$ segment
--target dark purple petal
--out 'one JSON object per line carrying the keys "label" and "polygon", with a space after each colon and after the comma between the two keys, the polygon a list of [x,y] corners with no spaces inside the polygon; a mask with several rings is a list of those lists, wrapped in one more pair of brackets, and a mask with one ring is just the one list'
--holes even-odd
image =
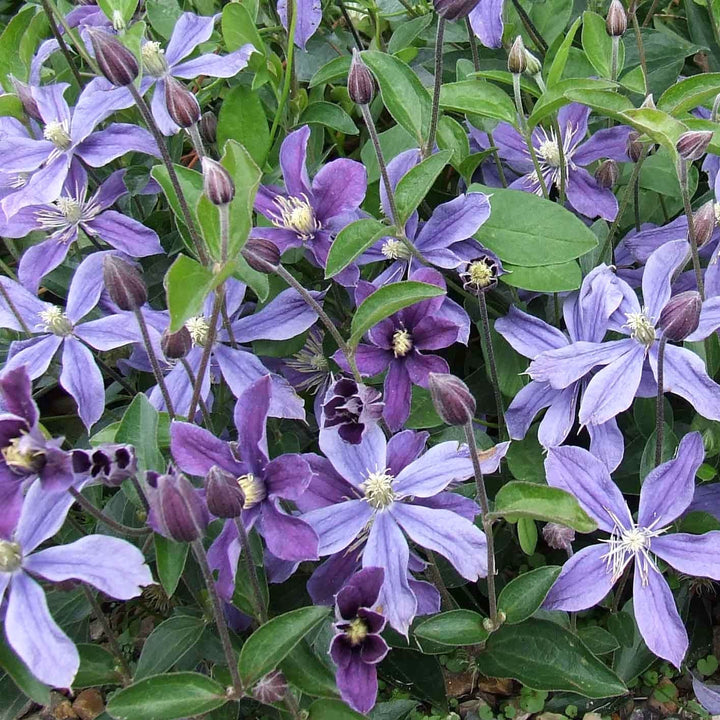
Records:
{"label": "dark purple petal", "polygon": [[415,244],[418,251],[423,254],[427,251],[449,248],[453,244],[464,240],[473,236],[490,215],[490,204],[486,195],[478,192],[472,192],[437,206],[416,237]]}
{"label": "dark purple petal", "polygon": [[430,433],[410,430],[405,430],[389,438],[387,445],[387,463],[388,471],[391,475],[396,476],[407,466],[419,457],[425,448]]}
{"label": "dark purple petal", "polygon": [[690,248],[687,240],[673,240],[652,253],[648,259],[644,271],[642,281],[643,302],[648,314],[656,323],[659,319],[660,313],[671,296],[671,286],[675,273],[684,266],[690,257]]}
{"label": "dark purple petal", "polygon": [[212,570],[217,571],[216,587],[220,596],[228,602],[232,599],[235,585],[235,580],[241,549],[237,527],[234,520],[229,520],[224,523],[223,529],[208,550],[207,556],[209,564]]}
{"label": "dark purple petal", "polygon": [[285,560],[293,561],[314,560],[318,558],[318,537],[314,530],[301,519],[288,515],[278,507],[274,501],[265,501],[262,506],[262,514],[260,530],[267,544],[269,551],[279,558]]}
{"label": "dark purple petal", "polygon": [[618,203],[616,197],[610,189],[601,187],[595,178],[584,169],[579,167],[569,168],[566,188],[568,201],[573,208],[581,214],[591,218],[600,217],[608,221],[613,221],[618,213]]}
{"label": "dark purple petal", "polygon": [[335,596],[348,579],[360,565],[361,549],[357,549],[350,551],[343,551],[331,556],[323,563],[318,566],[308,581],[307,586],[308,592],[314,604],[323,605],[333,605]]}
{"label": "dark purple petal", "polygon": [[215,464],[226,471],[238,476],[245,473],[245,468],[236,460],[227,443],[220,440],[206,430],[190,423],[173,421],[170,428],[172,457],[179,469],[187,473],[203,478]]}
{"label": "dark purple petal", "polygon": [[25,420],[29,429],[34,427],[38,420],[38,410],[31,393],[32,389],[30,379],[25,368],[21,367],[10,371],[5,371],[0,377],[0,392],[2,396],[2,404],[5,411],[13,414]]}
{"label": "dark purple petal", "polygon": [[389,647],[385,641],[380,635],[374,634],[369,634],[362,644],[360,652],[361,659],[364,663],[373,664],[377,664],[386,656],[389,651]]}
{"label": "dark purple petal", "polygon": [[271,460],[265,467],[263,475],[269,497],[277,497],[289,500],[295,500],[301,496],[310,482],[312,475],[310,467],[305,459],[301,455],[286,454]]}
{"label": "dark purple petal", "polygon": [[[406,364],[401,360],[395,359],[390,363],[389,370],[384,383],[384,396],[385,406],[383,415],[388,425],[393,432],[401,428],[409,416],[411,403],[411,383]],[[447,365],[443,371],[447,372]]]}
{"label": "dark purple petal", "polygon": [[376,669],[374,665],[363,662],[360,658],[359,653],[353,653],[347,665],[338,668],[336,674],[336,682],[342,698],[349,706],[358,712],[364,714],[370,711],[375,704],[378,689]]}
{"label": "dark purple petal", "polygon": [[286,136],[282,144],[280,152],[280,162],[287,192],[291,196],[302,196],[311,197],[310,181],[307,172],[306,164],[307,146],[310,135],[310,127],[306,125]]}

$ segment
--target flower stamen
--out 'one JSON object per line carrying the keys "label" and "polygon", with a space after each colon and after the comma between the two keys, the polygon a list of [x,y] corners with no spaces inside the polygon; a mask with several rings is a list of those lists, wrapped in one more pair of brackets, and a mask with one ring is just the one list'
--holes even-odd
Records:
{"label": "flower stamen", "polygon": [[321,225],[316,218],[314,212],[306,195],[286,197],[279,195],[275,198],[275,204],[278,209],[278,214],[270,218],[275,226],[294,232],[304,241],[310,240],[321,229]]}

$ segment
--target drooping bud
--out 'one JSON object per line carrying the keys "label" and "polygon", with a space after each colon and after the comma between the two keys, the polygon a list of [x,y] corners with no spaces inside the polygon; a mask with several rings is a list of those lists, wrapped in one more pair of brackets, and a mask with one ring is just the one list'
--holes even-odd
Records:
{"label": "drooping bud", "polygon": [[680,342],[697,329],[702,305],[701,295],[696,291],[686,291],[671,298],[661,312],[658,325],[667,339],[676,342]]}
{"label": "drooping bud", "polygon": [[177,125],[183,128],[189,128],[196,124],[200,119],[201,112],[198,102],[193,93],[188,90],[185,85],[173,77],[169,75],[165,78],[165,98],[169,116]]}
{"label": "drooping bud", "polygon": [[147,289],[140,273],[136,267],[114,255],[109,255],[104,258],[103,265],[103,280],[108,293],[111,299],[122,311],[135,311],[147,302]]}
{"label": "drooping bud", "polygon": [[544,540],[551,548],[561,550],[566,550],[570,549],[572,543],[575,538],[575,531],[571,528],[554,523],[547,523],[544,527],[542,532]]}
{"label": "drooping bud", "polygon": [[87,476],[111,487],[118,487],[137,472],[137,462],[134,447],[130,445],[118,444],[105,444],[91,451],[80,449],[73,450],[71,456],[73,473]]}
{"label": "drooping bud", "polygon": [[205,478],[206,499],[209,511],[218,518],[234,518],[240,516],[245,505],[245,494],[236,478],[217,466],[212,466]]}
{"label": "drooping bud", "polygon": [[676,149],[682,159],[688,162],[692,162],[701,158],[706,152],[713,135],[713,131],[687,131],[680,136],[676,144]]}
{"label": "drooping bud", "polygon": [[260,702],[267,705],[280,702],[284,699],[287,693],[288,687],[285,677],[281,671],[275,670],[264,676],[255,686],[252,690],[252,695]]}
{"label": "drooping bud", "polygon": [[618,0],[612,0],[608,12],[606,20],[606,30],[608,35],[612,37],[619,37],[623,35],[627,28],[627,15],[622,3]]}
{"label": "drooping bud", "polygon": [[527,69],[527,58],[524,44],[521,36],[518,34],[508,54],[508,69],[511,74],[521,74]]}
{"label": "drooping bud", "polygon": [[39,111],[36,100],[33,96],[30,86],[10,74],[10,79],[13,85],[15,92],[22,104],[25,113],[31,118],[39,122],[43,122],[43,119]]}
{"label": "drooping bud", "polygon": [[219,206],[225,205],[231,202],[235,195],[235,185],[228,171],[218,162],[206,156],[202,160],[204,193],[213,204]]}
{"label": "drooping bud", "polygon": [[447,425],[462,426],[472,421],[476,410],[476,401],[465,383],[454,375],[443,373],[429,373],[428,378],[428,386],[435,409]]}
{"label": "drooping bud", "polygon": [[617,184],[619,176],[619,168],[617,162],[609,158],[600,164],[595,173],[595,178],[600,186],[600,187],[610,189],[612,188]]}
{"label": "drooping bud", "polygon": [[179,542],[191,542],[203,536],[210,519],[207,508],[195,488],[183,474],[170,473],[163,475],[148,473],[149,496],[150,508],[149,522],[155,531],[166,537]]}
{"label": "drooping bud", "polygon": [[161,340],[161,347],[165,356],[169,360],[176,360],[184,358],[189,353],[192,348],[192,337],[187,327],[183,325],[180,330],[174,333],[170,333],[166,330],[162,335]]}
{"label": "drooping bud", "polygon": [[695,237],[698,247],[701,247],[710,241],[716,226],[715,205],[713,201],[708,201],[693,213],[693,226]]}
{"label": "drooping bud", "polygon": [[433,0],[433,6],[438,15],[444,19],[450,21],[467,17],[477,4],[479,0]]}
{"label": "drooping bud", "polygon": [[640,133],[636,131],[631,131],[628,135],[627,139],[626,150],[628,155],[633,162],[638,162],[643,152],[643,143],[639,142]]}
{"label": "drooping bud", "polygon": [[107,80],[115,86],[122,87],[132,84],[138,75],[139,69],[138,63],[132,52],[113,36],[101,30],[92,28],[88,30],[99,69]]}
{"label": "drooping bud", "polygon": [[280,262],[280,252],[276,245],[270,241],[265,239],[250,237],[243,247],[241,252],[243,257],[251,268],[261,273],[270,274],[274,273]]}
{"label": "drooping bud", "polygon": [[371,72],[362,60],[356,48],[354,48],[347,84],[348,92],[351,100],[357,104],[362,105],[368,105],[373,99],[375,92],[375,82]]}
{"label": "drooping bud", "polygon": [[202,114],[199,124],[199,129],[201,137],[206,144],[211,145],[215,143],[217,138],[217,125],[218,123],[216,115],[211,111],[207,111]]}

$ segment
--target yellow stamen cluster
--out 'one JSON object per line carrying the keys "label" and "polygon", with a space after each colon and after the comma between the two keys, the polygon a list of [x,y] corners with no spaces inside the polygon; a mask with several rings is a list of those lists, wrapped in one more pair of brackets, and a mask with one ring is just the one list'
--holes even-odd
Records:
{"label": "yellow stamen cluster", "polygon": [[366,500],[370,506],[376,509],[381,510],[390,505],[395,500],[395,494],[392,487],[393,476],[384,471],[370,472],[368,477],[360,486],[364,493]]}
{"label": "yellow stamen cluster", "polygon": [[46,124],[43,133],[44,138],[52,143],[61,150],[68,150],[72,143],[67,122],[51,121]]}
{"label": "yellow stamen cluster", "polygon": [[192,341],[195,345],[203,347],[207,341],[210,327],[208,322],[203,315],[192,317],[184,324],[190,334]]}
{"label": "yellow stamen cluster", "polygon": [[397,358],[406,356],[409,353],[413,346],[412,336],[410,334],[407,330],[403,328],[394,332],[392,339],[392,347],[394,355]]}
{"label": "yellow stamen cluster", "polygon": [[267,495],[266,489],[264,484],[260,479],[256,478],[254,474],[248,472],[248,474],[238,477],[237,481],[245,496],[244,508],[247,509],[263,501]]}
{"label": "yellow stamen cluster", "polygon": [[169,67],[164,55],[164,51],[161,47],[159,42],[151,41],[145,43],[142,47],[141,54],[144,67],[148,73],[156,77],[161,77],[168,71]]}
{"label": "yellow stamen cluster", "polygon": [[352,646],[356,646],[363,642],[367,636],[369,631],[367,624],[362,618],[355,618],[350,622],[348,627],[345,631],[345,634]]}
{"label": "yellow stamen cluster", "polygon": [[14,542],[1,540],[0,543],[0,571],[5,572],[12,572],[20,568],[22,561],[22,554],[20,545]]}
{"label": "yellow stamen cluster", "polygon": [[279,213],[272,220],[273,224],[284,229],[295,232],[305,241],[309,240],[321,229],[321,225],[317,220],[307,197],[303,194],[298,197],[290,197],[276,196],[275,203]]}

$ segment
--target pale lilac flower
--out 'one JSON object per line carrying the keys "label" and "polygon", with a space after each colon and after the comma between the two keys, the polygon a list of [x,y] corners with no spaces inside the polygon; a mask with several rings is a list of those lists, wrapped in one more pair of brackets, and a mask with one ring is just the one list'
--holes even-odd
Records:
{"label": "pale lilac flower", "polygon": [[713,716],[720,715],[720,686],[706,684],[699,680],[697,677],[693,676],[692,685],[697,699],[704,709]]}
{"label": "pale lilac flower", "polygon": [[[322,19],[322,5],[321,0],[296,0],[295,4],[296,22],[296,26],[294,39],[295,45],[304,50],[307,42],[317,30]],[[277,11],[283,26],[288,31],[287,0],[278,0],[277,5]]]}
{"label": "pale lilac flower", "polygon": [[502,37],[504,28],[503,15],[504,0],[480,0],[470,13],[468,18],[475,34],[480,40],[483,45],[487,47],[498,48],[502,46]]}

